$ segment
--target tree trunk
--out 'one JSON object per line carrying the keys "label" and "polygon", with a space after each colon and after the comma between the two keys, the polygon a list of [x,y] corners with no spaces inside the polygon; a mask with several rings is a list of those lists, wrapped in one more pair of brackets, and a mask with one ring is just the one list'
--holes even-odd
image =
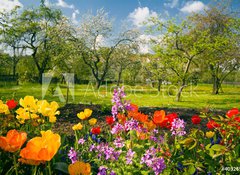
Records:
{"label": "tree trunk", "polygon": [[96,84],[95,88],[98,90],[100,87],[102,83],[102,81],[100,80],[96,80]]}
{"label": "tree trunk", "polygon": [[37,70],[39,71],[38,82],[40,84],[44,83],[42,82],[42,78],[44,71],[45,70]]}
{"label": "tree trunk", "polygon": [[185,80],[183,80],[182,84],[179,89],[176,97],[176,101],[179,102],[181,98],[181,94],[184,88],[185,86],[186,88]]}
{"label": "tree trunk", "polygon": [[117,86],[121,85],[120,84],[122,72],[122,68],[121,67],[118,73],[118,75]]}
{"label": "tree trunk", "polygon": [[158,79],[158,92],[160,92],[162,83],[162,79]]}
{"label": "tree trunk", "polygon": [[219,90],[221,87],[220,79],[216,76],[213,76],[213,85],[212,94],[219,94]]}
{"label": "tree trunk", "polygon": [[13,66],[13,77],[15,80],[16,76],[16,63],[14,61]]}

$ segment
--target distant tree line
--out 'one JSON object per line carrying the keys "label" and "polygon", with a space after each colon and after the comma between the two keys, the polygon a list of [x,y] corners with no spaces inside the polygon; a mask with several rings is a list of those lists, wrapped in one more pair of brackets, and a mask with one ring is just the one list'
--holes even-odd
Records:
{"label": "distant tree line", "polygon": [[88,13],[82,16],[80,25],[73,25],[70,20],[65,17],[60,10],[46,6],[42,0],[40,6],[35,8],[20,10],[16,8],[9,12],[0,12],[0,42],[2,50],[0,52],[0,75],[10,75],[19,79],[19,81],[29,81],[42,83],[42,74],[48,72],[55,73],[55,77],[60,77],[62,72],[74,73],[76,77],[77,82],[86,82],[91,81],[95,83],[97,89],[107,80],[114,82],[119,86],[121,83],[134,84],[137,82],[145,83],[148,79],[160,91],[163,82],[170,82],[179,86],[175,101],[180,101],[182,90],[191,83],[204,82],[208,82],[213,84],[212,94],[218,94],[224,81],[240,81],[238,77],[240,66],[239,42],[240,26],[239,14],[229,10],[229,6],[217,6],[206,9],[203,13],[192,14],[180,23],[173,20],[163,21],[158,18],[151,18],[151,26],[146,32],[154,36],[148,44],[151,44],[153,52],[148,54],[142,54],[139,50],[140,45],[142,44],[139,40],[140,33],[136,28],[124,29],[117,34],[113,29],[113,21],[103,9],[98,10],[95,15]]}

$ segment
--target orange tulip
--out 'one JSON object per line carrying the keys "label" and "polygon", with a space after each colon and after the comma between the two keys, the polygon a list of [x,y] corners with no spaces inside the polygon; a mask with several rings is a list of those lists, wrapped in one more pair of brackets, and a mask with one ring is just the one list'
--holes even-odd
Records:
{"label": "orange tulip", "polygon": [[59,135],[57,134],[52,134],[54,133],[50,130],[46,131],[41,131],[41,133],[42,137],[36,137],[32,139],[27,143],[26,147],[21,150],[20,155],[22,158],[18,160],[23,163],[31,164],[33,163],[38,164],[45,161],[50,161],[57,152],[59,148],[61,143],[61,139]]}
{"label": "orange tulip", "polygon": [[145,127],[149,130],[147,131],[151,131],[156,128],[156,126],[153,121],[148,121],[144,123]]}
{"label": "orange tulip", "polygon": [[89,163],[79,162],[81,161],[76,161],[75,163],[71,164],[68,166],[68,170],[70,175],[89,175],[91,172],[91,167]]}
{"label": "orange tulip", "polygon": [[163,110],[159,111],[155,111],[154,114],[153,118],[153,122],[157,125],[162,124],[160,123],[164,122],[165,118],[165,111]]}
{"label": "orange tulip", "polygon": [[118,113],[117,116],[119,123],[124,124],[126,121],[126,116],[123,114]]}
{"label": "orange tulip", "polygon": [[15,130],[9,130],[6,137],[0,136],[0,148],[6,151],[10,152],[14,152],[20,149],[22,145],[23,145],[27,138],[27,133],[23,132],[18,132],[18,131],[14,129]]}

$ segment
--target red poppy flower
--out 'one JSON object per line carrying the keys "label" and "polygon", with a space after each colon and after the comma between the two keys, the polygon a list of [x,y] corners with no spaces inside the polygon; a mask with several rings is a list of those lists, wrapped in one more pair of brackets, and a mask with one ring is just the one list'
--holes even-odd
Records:
{"label": "red poppy flower", "polygon": [[209,128],[207,129],[211,129],[216,128],[221,126],[214,121],[215,120],[211,120],[205,125]]}
{"label": "red poppy flower", "polygon": [[17,106],[18,102],[16,100],[15,102],[13,98],[12,100],[8,100],[6,103],[6,104],[10,110],[15,108]]}
{"label": "red poppy flower", "polygon": [[240,113],[238,109],[237,108],[233,108],[227,112],[226,115],[230,118]]}
{"label": "red poppy flower", "polygon": [[106,120],[105,118],[107,124],[110,125],[112,125],[114,122],[114,118],[111,116],[106,116]]}
{"label": "red poppy flower", "polygon": [[101,130],[101,128],[99,127],[95,127],[91,129],[92,134],[96,134],[96,135],[100,134]]}
{"label": "red poppy flower", "polygon": [[199,124],[201,122],[201,118],[197,115],[194,115],[194,117],[193,115],[191,119],[193,124]]}

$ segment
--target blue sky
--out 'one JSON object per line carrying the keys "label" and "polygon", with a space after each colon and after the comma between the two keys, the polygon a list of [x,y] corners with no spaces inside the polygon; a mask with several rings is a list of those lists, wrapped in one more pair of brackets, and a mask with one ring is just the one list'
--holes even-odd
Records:
{"label": "blue sky", "polygon": [[[194,12],[198,13],[203,11],[206,8],[219,2],[219,0],[45,0],[45,5],[55,8],[61,9],[64,15],[71,19],[73,23],[77,25],[81,22],[81,16],[86,13],[90,11],[94,14],[97,10],[102,8],[109,13],[109,17],[114,19],[114,23],[113,25],[116,32],[121,26],[122,21],[127,21],[129,25],[134,27],[139,28],[140,31],[144,31],[143,22],[147,20],[150,17],[160,15],[162,20],[174,18],[179,21],[184,18],[188,15]],[[37,6],[40,4],[40,0],[0,0],[0,11],[4,10],[9,11],[17,5],[23,8],[29,8]],[[236,9],[240,9],[240,0],[232,0],[231,7],[236,10]],[[140,39],[147,40],[152,36],[148,35],[143,32]],[[149,47],[142,47],[143,52],[149,52]]]}
{"label": "blue sky", "polygon": [[[140,27],[141,22],[151,16],[154,16],[161,13],[162,18],[166,19],[174,17],[175,18],[181,19],[193,12],[201,12],[205,8],[212,4],[216,3],[216,0],[45,0],[46,4],[62,10],[64,15],[65,15],[71,19],[77,24],[79,22],[81,15],[89,11],[96,12],[97,9],[104,8],[108,13],[109,11],[109,16],[115,19],[115,23],[118,24],[123,20],[130,20],[135,26]],[[8,10],[12,8],[16,5],[20,5],[24,8],[32,7],[40,4],[40,0],[0,0],[0,10],[4,9],[4,8]],[[240,7],[240,0],[232,0],[232,7],[236,9]]]}

